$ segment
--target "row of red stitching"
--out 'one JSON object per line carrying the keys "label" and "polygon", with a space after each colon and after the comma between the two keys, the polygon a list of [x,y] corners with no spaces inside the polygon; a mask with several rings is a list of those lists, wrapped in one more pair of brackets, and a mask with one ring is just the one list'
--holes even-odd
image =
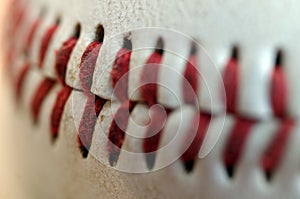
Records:
{"label": "row of red stitching", "polygon": [[[223,75],[223,79],[225,87],[227,106],[227,112],[238,117],[227,140],[223,156],[224,162],[230,175],[233,175],[233,170],[242,155],[244,146],[251,132],[252,127],[259,122],[251,119],[242,117],[236,114],[236,110],[239,81],[238,59],[232,58],[225,68]],[[288,118],[286,112],[287,88],[282,67],[276,67],[274,70],[270,95],[275,117],[278,117],[282,122],[281,126],[268,147],[262,158],[261,164],[268,175],[274,171],[280,162],[287,144],[287,140],[294,125],[294,121]],[[91,93],[91,88],[94,70],[98,56],[102,44],[97,41],[90,44],[82,56],[80,67],[80,80],[83,91],[88,97],[84,112],[81,121],[79,129],[78,141],[84,157],[86,157],[91,144],[95,124],[98,116],[103,106],[106,101]],[[109,139],[113,145],[108,144],[108,150],[110,153],[110,162],[112,166],[116,164],[125,135],[124,131],[127,127],[129,115],[135,104],[128,100],[127,92],[128,90],[128,78],[123,78],[129,71],[130,58],[131,54],[129,50],[123,48],[119,52],[114,63],[111,73],[111,80],[114,87],[122,81],[121,85],[116,88],[116,95],[123,103],[117,112],[114,117],[121,120],[124,127],[118,127],[114,120],[111,125],[108,136]],[[58,94],[51,117],[52,123],[51,133],[55,139],[58,135],[59,125],[65,104],[70,94],[72,89],[65,85],[65,79],[66,67],[72,52],[77,42],[78,38],[69,38],[56,53],[56,63],[55,67],[58,81],[64,86]],[[213,116],[206,113],[200,113],[195,115],[191,127],[193,129],[193,123],[199,123],[196,136],[190,147],[186,151],[181,158],[188,168],[195,159],[200,149],[208,127]],[[198,89],[198,74],[196,57],[192,54],[187,63],[184,75],[190,85],[183,84],[184,100],[186,104],[194,104],[196,99],[190,93],[186,87],[191,87],[195,93]],[[143,70],[140,81],[145,83],[150,82],[157,82],[158,72],[163,55],[155,51],[147,61]],[[38,114],[43,101],[56,82],[46,77],[37,90],[32,102],[32,112],[34,120],[38,120]],[[148,105],[151,106],[157,103],[157,85],[153,83],[142,86],[141,91],[141,95]],[[41,67],[50,42],[58,26],[53,24],[46,32],[43,38],[40,54],[40,61],[39,66]],[[146,153],[154,152],[158,149],[161,133],[161,131],[154,136],[145,139],[143,146]],[[156,120],[148,128],[146,134],[152,135],[152,132],[160,127],[165,118],[159,118],[162,114],[154,110]],[[20,97],[21,94],[21,85],[29,69],[30,64],[26,64],[20,73],[17,82],[17,92]],[[41,21],[39,18],[33,24],[27,40],[28,48]],[[150,169],[153,167],[155,157],[146,155],[146,160]],[[24,11],[21,9],[14,26],[19,26]],[[15,27],[13,31],[17,31]]]}

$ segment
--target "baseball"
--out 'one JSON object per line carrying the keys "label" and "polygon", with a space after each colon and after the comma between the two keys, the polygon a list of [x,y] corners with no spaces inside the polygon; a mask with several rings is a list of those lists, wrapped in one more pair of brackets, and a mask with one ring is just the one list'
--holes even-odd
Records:
{"label": "baseball", "polygon": [[299,78],[300,33],[298,3],[292,0],[281,1],[237,0],[232,1],[208,0],[181,0],[175,1],[147,0],[51,0],[8,0],[3,7],[1,30],[1,80],[0,123],[3,133],[0,144],[1,149],[0,198],[68,198],[81,199],[90,198],[153,199],[184,198],[207,199],[300,199],[300,162],[299,147],[300,133],[298,124],[300,95]]}

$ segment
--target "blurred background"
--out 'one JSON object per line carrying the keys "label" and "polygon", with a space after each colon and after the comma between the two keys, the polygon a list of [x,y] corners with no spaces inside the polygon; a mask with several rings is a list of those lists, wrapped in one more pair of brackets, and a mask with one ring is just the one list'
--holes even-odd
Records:
{"label": "blurred background", "polygon": [[[4,70],[4,50],[3,45],[0,49],[0,199],[23,199],[22,195],[21,187],[17,185],[20,184],[20,176],[14,168],[16,165],[14,164],[13,157],[11,157],[10,152],[13,148],[13,144],[11,134],[16,132],[12,132],[11,127],[13,124],[14,113],[13,110],[13,100],[11,100],[10,92],[7,92],[9,88],[8,83],[8,79],[5,74]],[[3,39],[2,35],[4,30],[5,17],[7,12],[8,0],[0,0],[0,44],[4,45],[3,44]]]}

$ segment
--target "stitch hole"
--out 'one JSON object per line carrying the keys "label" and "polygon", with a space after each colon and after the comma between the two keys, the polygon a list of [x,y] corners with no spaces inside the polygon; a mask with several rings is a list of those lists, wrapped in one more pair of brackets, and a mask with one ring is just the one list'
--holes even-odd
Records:
{"label": "stitch hole", "polygon": [[78,39],[80,37],[81,33],[81,24],[79,23],[77,23],[75,27],[75,29],[73,35],[74,37]]}
{"label": "stitch hole", "polygon": [[227,166],[226,168],[226,172],[229,178],[232,179],[234,176],[235,171],[235,167],[233,166]]}
{"label": "stitch hole", "polygon": [[123,45],[123,47],[131,51],[132,49],[132,41],[130,39],[126,38],[124,38]]}
{"label": "stitch hole", "polygon": [[269,182],[270,183],[272,181],[273,177],[273,172],[271,171],[265,171],[265,177],[268,183]]}
{"label": "stitch hole", "polygon": [[283,54],[282,50],[278,50],[276,54],[275,65],[276,68],[278,68],[282,67],[283,61]]}
{"label": "stitch hole", "polygon": [[198,51],[197,44],[194,42],[193,41],[191,45],[190,56],[195,56],[196,55]]}
{"label": "stitch hole", "polygon": [[184,168],[187,174],[191,174],[194,168],[195,162],[194,160],[190,160],[192,161],[188,161],[184,163]]}
{"label": "stitch hole", "polygon": [[55,23],[56,25],[60,25],[61,21],[61,17],[60,16],[56,18]]}
{"label": "stitch hole", "polygon": [[156,44],[155,51],[157,53],[161,55],[165,54],[164,53],[164,43],[162,38],[160,37],[157,42]]}
{"label": "stitch hole", "polygon": [[103,42],[105,33],[104,27],[102,25],[98,25],[96,29],[95,41],[97,41],[101,43]]}
{"label": "stitch hole", "polygon": [[237,46],[234,46],[232,50],[232,53],[231,58],[237,60],[239,60],[240,56],[239,54],[239,50]]}

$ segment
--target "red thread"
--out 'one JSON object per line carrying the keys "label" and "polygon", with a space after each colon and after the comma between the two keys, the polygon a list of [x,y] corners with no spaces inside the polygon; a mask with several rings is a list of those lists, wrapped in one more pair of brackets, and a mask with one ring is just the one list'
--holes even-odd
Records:
{"label": "red thread", "polygon": [[29,71],[30,66],[27,62],[22,68],[17,78],[16,85],[16,96],[17,100],[20,100],[21,99],[23,90],[22,91],[23,85],[23,84],[27,75]]}
{"label": "red thread", "polygon": [[[223,156],[223,158],[225,165],[229,172],[233,172],[233,168],[234,169],[236,164],[238,163],[242,153],[243,153],[244,147],[247,140],[251,131],[251,130],[255,123],[255,121],[250,120],[246,119],[238,118],[231,131],[228,138],[225,148]],[[229,175],[233,175],[233,173],[229,173]]]}
{"label": "red thread", "polygon": [[[158,52],[154,52],[149,58],[146,63],[141,74],[141,89],[140,87],[141,94],[144,100],[148,103],[149,107],[157,103],[157,86],[158,76],[161,60],[162,62],[162,55]],[[153,168],[155,161],[155,152],[158,148],[162,130],[156,130],[161,129],[164,122],[166,118],[161,117],[165,115],[161,113],[160,109],[154,107],[153,112],[153,120],[147,129],[146,134],[147,138],[143,142],[143,149],[146,154],[146,159],[148,168],[151,169]]]}
{"label": "red thread", "polygon": [[[110,164],[113,165],[117,162],[124,140],[130,114],[135,104],[128,100],[128,75],[131,51],[124,48],[119,51],[112,68],[111,75],[111,79],[116,95],[123,103],[115,115],[109,131],[108,137],[111,143],[107,145],[110,156]],[[261,160],[261,165],[268,175],[277,168],[281,161],[291,133],[294,126],[294,121],[290,119],[286,119],[287,91],[287,85],[282,68],[277,66],[274,71],[272,78],[271,91],[271,101],[273,110],[275,116],[281,118],[282,125],[267,148]],[[88,99],[80,122],[78,136],[78,141],[84,157],[86,157],[91,145],[94,129],[98,116],[102,108],[106,101],[98,97],[91,94],[91,88],[95,66],[102,43],[95,41],[90,44],[82,55],[80,66],[80,81],[82,88]],[[223,157],[224,163],[228,170],[233,169],[240,159],[252,128],[256,122],[252,120],[240,118],[239,116],[230,133],[224,150]],[[162,59],[162,55],[158,52],[154,52],[147,61],[141,75],[140,81],[142,85],[140,89],[143,98],[150,107],[157,103],[157,85],[159,69]],[[192,124],[186,135],[191,137],[191,133],[197,133],[191,144],[181,157],[182,161],[187,164],[195,161],[200,150],[207,132],[212,116],[208,114],[201,113],[197,113],[192,120]],[[239,84],[239,77],[238,62],[233,56],[226,65],[223,75],[226,97],[227,112],[235,115],[237,103]],[[153,115],[152,120],[146,132],[148,138],[144,139],[143,148],[145,153],[150,153],[155,152],[158,148],[162,130],[166,119],[160,108],[152,107]],[[192,55],[189,59],[184,74],[185,79],[187,83],[182,84],[184,101],[188,104],[195,104],[197,94],[199,77],[197,67],[196,56]],[[55,69],[58,79],[61,84],[65,85],[65,79],[67,63],[74,48],[77,42],[78,38],[69,38],[56,53],[56,60]],[[72,87],[64,86],[57,96],[51,115],[51,134],[54,139],[58,136],[59,127],[63,113],[65,105],[71,93]],[[42,104],[45,99],[55,84],[54,80],[46,78],[41,83],[37,89],[31,102],[31,112],[35,122],[37,122]],[[42,67],[49,45],[59,25],[52,25],[45,33],[42,40],[39,57],[39,67]],[[16,94],[19,99],[22,95],[22,85],[30,68],[29,63],[23,66],[16,83]],[[26,12],[26,8],[18,8],[15,15],[15,20],[12,27],[12,36],[14,36],[18,30]],[[36,31],[42,22],[38,18],[32,25],[27,39],[25,53],[31,45]],[[153,168],[155,156],[146,156],[149,168]],[[9,56],[14,57],[13,47]]]}
{"label": "red thread", "polygon": [[78,141],[83,157],[87,157],[91,144],[94,131],[94,129],[97,119],[98,115],[99,115],[102,108],[106,101],[106,100],[100,98],[100,97],[93,95],[89,95],[85,107],[80,123],[78,131]]}
{"label": "red thread", "polygon": [[8,8],[9,12],[11,15],[12,19],[15,19],[17,11],[18,11],[19,8],[20,10],[20,5],[19,0],[11,0],[9,3]]}
{"label": "red thread", "polygon": [[14,37],[15,37],[22,23],[25,18],[26,12],[27,12],[27,8],[24,6],[20,7],[18,7],[15,12],[15,19],[14,17],[15,21],[14,19],[13,24],[11,31],[12,36],[11,34],[12,39]]}
{"label": "red thread", "polygon": [[[13,17],[11,28],[8,32],[9,40],[9,49],[6,57],[7,67],[10,67],[14,59],[15,55],[15,48],[17,43],[17,39],[16,37],[20,27],[21,27],[22,23],[25,18],[26,12],[27,12],[27,8],[24,6],[20,6],[18,3],[15,7],[13,13],[12,11],[13,16],[12,19]],[[10,70],[9,72],[11,72]]]}
{"label": "red thread", "polygon": [[118,160],[120,152],[121,147],[122,147],[125,135],[125,132],[127,128],[128,122],[130,115],[131,112],[134,107],[134,103],[133,103],[129,101],[124,101],[118,110],[115,114],[111,125],[109,131],[108,138],[110,142],[107,144],[107,148],[109,153],[109,157],[110,165],[114,166]]}
{"label": "red thread", "polygon": [[49,93],[54,86],[55,85],[55,81],[48,78],[45,78],[38,87],[33,96],[33,98],[31,102],[31,109],[32,115],[34,122],[38,122],[38,119],[40,111],[42,104]]}
{"label": "red thread", "polygon": [[80,78],[81,86],[84,92],[89,95],[91,92],[91,87],[93,80],[93,76],[96,63],[100,49],[102,45],[102,44],[97,41],[94,41],[87,47],[81,59],[80,68]]}
{"label": "red thread", "polygon": [[28,37],[26,41],[25,48],[25,53],[27,54],[32,44],[33,39],[36,32],[40,26],[41,22],[42,21],[38,18],[33,24],[31,28],[30,27],[30,31]]}
{"label": "red thread", "polygon": [[[144,150],[148,168],[151,169],[153,168],[155,161],[156,152],[158,149],[161,136],[164,125],[167,119],[167,117],[162,107],[154,106],[153,106],[151,110],[151,122],[148,127],[145,133],[146,137],[143,142],[143,150]],[[167,115],[169,112],[171,111],[167,111]]]}
{"label": "red thread", "polygon": [[123,48],[118,52],[118,53],[115,61],[112,68],[111,74],[112,84],[114,88],[114,93],[119,100],[124,101],[128,99],[128,79],[129,73],[128,75],[130,61],[131,53],[131,51],[127,49]]}
{"label": "red thread", "polygon": [[223,76],[223,80],[225,89],[226,97],[227,111],[230,113],[234,114],[236,113],[236,109],[238,90],[239,77],[238,72],[238,63],[236,59],[231,59],[228,63],[225,69]]}
{"label": "red thread", "polygon": [[283,155],[287,146],[288,140],[291,134],[292,130],[294,126],[294,121],[290,119],[285,119],[287,120],[282,121],[280,129],[277,131],[273,139],[265,151],[261,160],[261,165],[264,170],[266,172],[268,179],[272,173],[279,165],[283,157]]}
{"label": "red thread", "polygon": [[45,33],[42,39],[41,48],[40,48],[39,65],[37,65],[41,68],[43,65],[44,59],[50,43],[54,34],[56,31],[58,27],[58,25],[56,24],[54,25],[52,25]]}
{"label": "red thread", "polygon": [[162,60],[162,55],[156,52],[154,52],[149,58],[147,61],[145,66],[142,72],[140,82],[141,80],[141,89],[140,87],[141,94],[143,98],[149,105],[150,106],[156,104],[157,100],[157,87],[158,75],[160,64]]}
{"label": "red thread", "polygon": [[277,66],[274,71],[272,80],[271,93],[271,100],[274,113],[275,116],[278,117],[284,117],[286,114],[287,94],[287,84],[285,78],[283,69],[279,66]]}
{"label": "red thread", "polygon": [[65,86],[58,92],[56,99],[56,101],[53,107],[51,115],[51,135],[53,139],[56,139],[58,135],[59,131],[59,127],[61,122],[61,120],[64,110],[65,105],[71,93],[72,89],[71,87]]}
{"label": "red thread", "polygon": [[197,69],[197,60],[196,56],[192,55],[189,59],[187,63],[186,69],[184,73],[183,88],[183,94],[184,100],[186,104],[195,104],[197,100],[198,84],[198,79],[199,73]]}
{"label": "red thread", "polygon": [[56,57],[55,70],[57,77],[58,81],[62,84],[65,85],[65,80],[67,65],[69,61],[71,54],[78,40],[77,38],[70,38],[62,44],[62,46],[56,52]]}
{"label": "red thread", "polygon": [[194,117],[187,133],[186,132],[187,137],[187,141],[191,137],[195,136],[192,142],[188,148],[184,153],[181,158],[184,163],[188,165],[194,162],[198,157],[198,155],[208,130],[210,122],[212,118],[212,116],[208,114],[198,113],[194,116]]}
{"label": "red thread", "polygon": [[[10,48],[6,54],[5,59],[6,63],[6,67],[9,69],[11,69],[11,66],[13,62],[15,55],[14,55],[15,53],[14,48]],[[8,71],[11,72],[11,70]]]}

